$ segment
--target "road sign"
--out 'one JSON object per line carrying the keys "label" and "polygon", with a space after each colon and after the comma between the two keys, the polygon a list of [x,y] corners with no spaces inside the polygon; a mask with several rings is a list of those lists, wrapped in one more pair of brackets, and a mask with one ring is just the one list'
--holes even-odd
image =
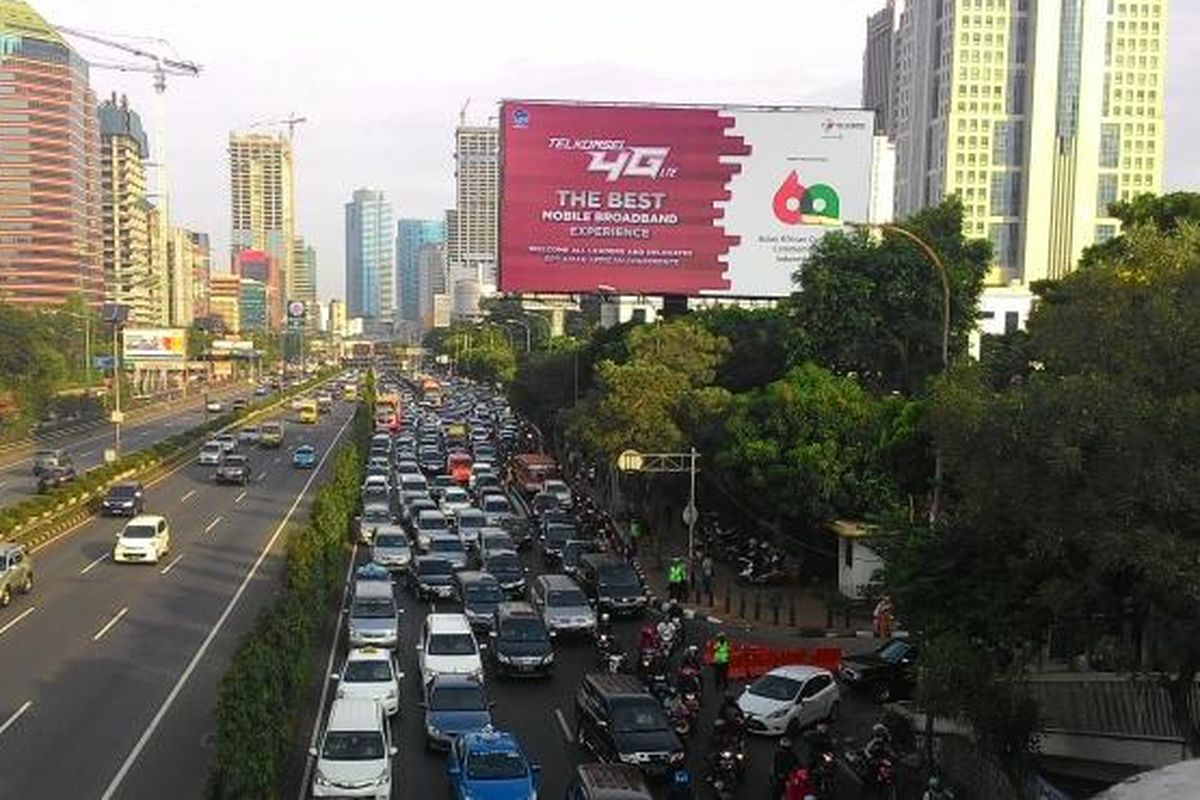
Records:
{"label": "road sign", "polygon": [[110,464],[114,463],[117,459],[117,455],[115,450],[111,448],[105,448],[103,455],[104,461],[106,464]]}
{"label": "road sign", "polygon": [[113,411],[111,414],[110,421],[114,423],[120,423],[124,422],[124,413],[119,411]]}
{"label": "road sign", "polygon": [[696,507],[693,503],[689,503],[685,508],[682,515],[684,524],[690,528],[695,525],[698,519],[698,512]]}
{"label": "road sign", "polygon": [[627,472],[641,470],[643,463],[643,457],[641,453],[632,449],[627,449],[618,455],[617,464],[619,470]]}

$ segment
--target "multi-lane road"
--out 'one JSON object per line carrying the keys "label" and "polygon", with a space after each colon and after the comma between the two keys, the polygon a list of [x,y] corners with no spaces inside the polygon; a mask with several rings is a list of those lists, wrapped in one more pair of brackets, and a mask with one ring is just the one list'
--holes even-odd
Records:
{"label": "multi-lane road", "polygon": [[[62,449],[71,456],[80,474],[102,464],[105,449],[113,447],[114,433],[112,424],[82,425],[78,429],[46,434],[32,441],[0,450],[0,508],[36,495],[37,480],[32,472],[33,454],[40,449]],[[130,413],[130,422],[122,426],[122,451],[128,453],[150,446],[161,440],[204,422],[207,416],[203,397],[198,394],[192,397]],[[249,397],[254,390],[251,384],[241,381],[214,388],[209,397],[227,403],[235,397]]]}
{"label": "multi-lane road", "polygon": [[18,596],[0,617],[0,797],[49,798],[200,798],[212,762],[217,686],[240,637],[250,628],[278,581],[287,528],[307,521],[308,501],[331,467],[332,456],[316,471],[297,471],[291,466],[290,449],[301,442],[313,443],[323,457],[349,435],[353,404],[339,404],[315,426],[288,424],[284,449],[249,450],[255,478],[247,488],[214,485],[210,469],[188,464],[148,487],[147,513],[165,514],[171,524],[172,552],[158,566],[113,564],[108,554],[123,520],[96,518],[36,551],[37,584],[32,595]]}

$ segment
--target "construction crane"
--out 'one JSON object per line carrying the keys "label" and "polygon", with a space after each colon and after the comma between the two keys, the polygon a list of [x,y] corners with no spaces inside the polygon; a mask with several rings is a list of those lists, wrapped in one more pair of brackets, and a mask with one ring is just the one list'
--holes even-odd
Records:
{"label": "construction crane", "polygon": [[251,129],[262,127],[282,125],[286,125],[288,129],[288,137],[289,141],[293,138],[295,127],[308,121],[306,117],[298,116],[293,112],[285,119],[254,122],[247,127]]}
{"label": "construction crane", "polygon": [[[154,88],[159,95],[166,90],[166,75],[197,77],[200,73],[203,67],[191,61],[170,58],[138,47],[89,32],[63,26],[55,26],[56,30],[64,34],[115,49],[137,57],[151,60],[152,65],[94,62],[89,65],[97,68],[131,72],[146,72],[154,75]],[[155,39],[157,43],[168,44],[165,40]]]}

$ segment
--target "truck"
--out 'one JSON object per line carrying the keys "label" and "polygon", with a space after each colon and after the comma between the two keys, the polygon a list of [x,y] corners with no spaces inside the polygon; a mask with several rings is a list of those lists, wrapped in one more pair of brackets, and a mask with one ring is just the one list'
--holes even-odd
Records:
{"label": "truck", "polygon": [[259,442],[261,447],[274,449],[281,447],[284,439],[284,428],[282,422],[266,422],[261,425]]}

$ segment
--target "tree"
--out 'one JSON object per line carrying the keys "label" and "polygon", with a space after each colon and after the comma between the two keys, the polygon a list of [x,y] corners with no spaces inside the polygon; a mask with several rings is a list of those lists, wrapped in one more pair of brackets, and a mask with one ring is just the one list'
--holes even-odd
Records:
{"label": "tree", "polygon": [[715,381],[721,386],[734,393],[760,387],[779,379],[787,372],[797,345],[795,341],[797,335],[788,311],[783,308],[753,309],[729,306],[711,309],[697,314],[695,320],[713,334],[728,341],[731,348],[717,368]]}
{"label": "tree", "polygon": [[[862,230],[850,233],[832,232],[821,239],[796,277],[798,289],[791,299],[797,323],[808,340],[807,357],[839,373],[856,373],[874,389],[915,394],[925,392],[929,377],[942,371],[942,286],[937,271],[922,251],[902,236],[885,233],[880,240]],[[970,332],[975,328],[977,302],[992,251],[987,241],[965,239],[962,234],[962,205],[954,198],[905,220],[902,225],[930,244],[945,264],[951,289],[951,353],[964,353]]]}

